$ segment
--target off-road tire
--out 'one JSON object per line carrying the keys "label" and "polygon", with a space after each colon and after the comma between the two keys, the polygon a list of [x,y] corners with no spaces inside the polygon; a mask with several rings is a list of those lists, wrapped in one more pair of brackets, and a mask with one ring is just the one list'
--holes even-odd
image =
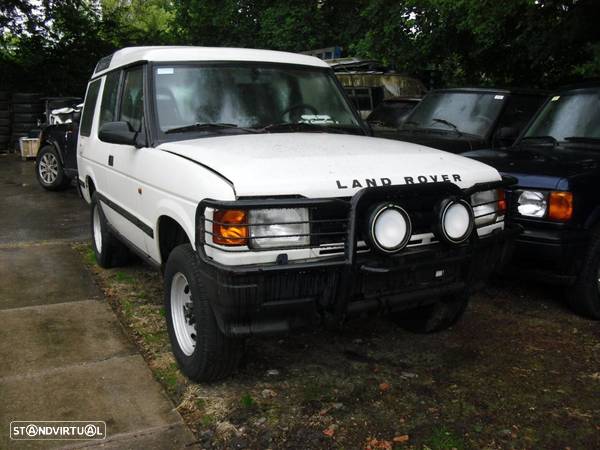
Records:
{"label": "off-road tire", "polygon": [[[244,346],[244,340],[239,338],[232,338],[223,334],[218,325],[210,304],[207,292],[201,281],[200,260],[189,243],[177,246],[170,254],[166,266],[164,276],[164,303],[166,314],[167,327],[174,356],[182,372],[190,379],[196,381],[209,382],[218,380],[227,377],[237,369],[243,354]],[[188,355],[182,350],[176,335],[173,319],[172,301],[171,297],[173,280],[177,274],[183,275],[191,291],[192,308],[195,319],[195,346],[192,353]]]}
{"label": "off-road tire", "polygon": [[596,320],[600,320],[600,226],[592,230],[586,256],[583,261],[582,267],[574,285],[567,288],[566,293],[567,300],[571,308],[578,314]]}
{"label": "off-road tire", "polygon": [[[35,170],[38,183],[45,189],[51,191],[63,190],[70,186],[71,180],[65,173],[59,154],[55,147],[49,144],[46,144],[40,149],[36,158]],[[56,168],[57,172],[56,177],[53,181],[46,181],[43,176],[42,171],[44,165],[43,161],[49,157],[56,161]]]}
{"label": "off-road tire", "polygon": [[[96,193],[93,194],[90,211],[91,213],[91,223],[92,245],[97,263],[100,267],[105,268],[119,267],[125,265],[129,262],[130,256],[129,250],[111,231],[109,227],[100,202]],[[99,243],[96,232],[100,234]]]}
{"label": "off-road tire", "polygon": [[398,312],[391,315],[394,322],[403,328],[416,333],[424,334],[438,332],[446,329],[457,323],[464,313],[469,303],[469,295],[465,292],[461,292],[446,297],[433,304],[411,310]]}

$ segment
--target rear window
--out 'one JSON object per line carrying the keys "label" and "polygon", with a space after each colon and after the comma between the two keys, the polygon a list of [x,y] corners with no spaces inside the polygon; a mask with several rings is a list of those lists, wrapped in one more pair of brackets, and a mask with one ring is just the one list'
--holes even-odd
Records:
{"label": "rear window", "polygon": [[85,101],[80,124],[80,135],[88,137],[90,136],[95,108],[99,92],[100,84],[101,80],[99,79],[89,84],[87,93],[86,94]]}

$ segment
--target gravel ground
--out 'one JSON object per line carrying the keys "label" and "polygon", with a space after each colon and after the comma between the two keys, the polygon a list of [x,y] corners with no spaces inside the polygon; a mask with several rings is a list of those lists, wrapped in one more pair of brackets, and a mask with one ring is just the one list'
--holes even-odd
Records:
{"label": "gravel ground", "polygon": [[600,324],[576,316],[563,305],[560,290],[522,281],[496,280],[474,297],[462,321],[448,331],[426,336],[409,334],[380,316],[352,322],[339,332],[316,330],[279,339],[249,339],[245,363],[231,379],[215,384],[192,384],[181,375],[171,355],[164,321],[161,276],[141,263],[118,269],[104,270],[96,266],[89,245],[76,246],[153,371],[205,448],[345,448],[384,449],[400,448],[427,449],[600,449]]}

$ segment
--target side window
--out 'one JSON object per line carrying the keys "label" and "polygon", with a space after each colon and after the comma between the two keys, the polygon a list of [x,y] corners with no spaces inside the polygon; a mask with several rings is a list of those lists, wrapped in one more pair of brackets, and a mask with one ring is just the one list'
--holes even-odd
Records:
{"label": "side window", "polygon": [[101,81],[102,80],[98,79],[89,84],[85,99],[85,101],[80,124],[80,134],[83,136],[90,137],[94,113],[97,101]]}
{"label": "side window", "polygon": [[101,107],[99,121],[99,127],[108,122],[112,122],[116,120],[118,91],[121,71],[112,72],[106,76],[102,97]]}
{"label": "side window", "polygon": [[124,84],[121,101],[120,116],[120,120],[128,122],[134,131],[141,131],[143,120],[143,67],[137,67],[125,72]]}

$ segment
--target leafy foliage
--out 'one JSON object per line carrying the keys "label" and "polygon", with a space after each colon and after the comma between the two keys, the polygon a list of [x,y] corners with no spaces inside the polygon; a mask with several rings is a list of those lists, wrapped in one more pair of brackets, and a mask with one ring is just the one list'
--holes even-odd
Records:
{"label": "leafy foliage", "polygon": [[600,71],[599,4],[593,0],[393,0],[280,0],[275,2],[264,0],[45,0],[38,2],[4,0],[0,6],[0,90],[37,90],[50,94],[81,95],[97,60],[118,48],[131,45],[151,45],[180,44],[251,47],[296,51],[339,45],[349,55],[375,58],[428,82],[432,75],[438,85],[491,84],[546,87],[583,77],[598,76]]}

